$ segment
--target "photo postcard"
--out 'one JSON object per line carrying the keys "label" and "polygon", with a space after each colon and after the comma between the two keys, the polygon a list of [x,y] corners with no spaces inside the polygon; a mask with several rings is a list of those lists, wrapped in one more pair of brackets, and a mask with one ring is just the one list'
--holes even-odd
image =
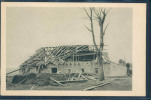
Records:
{"label": "photo postcard", "polygon": [[71,3],[18,3],[2,2],[1,16],[2,20],[1,27],[1,89],[1,95],[16,96],[146,96],[146,86],[146,3]]}

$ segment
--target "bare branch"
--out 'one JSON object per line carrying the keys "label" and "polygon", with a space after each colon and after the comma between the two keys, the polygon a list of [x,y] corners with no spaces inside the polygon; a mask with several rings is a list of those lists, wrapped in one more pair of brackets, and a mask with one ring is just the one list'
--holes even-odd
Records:
{"label": "bare branch", "polygon": [[90,29],[86,26],[85,26],[91,33],[93,31]]}
{"label": "bare branch", "polygon": [[92,9],[95,9],[90,7],[90,11],[94,10]]}
{"label": "bare branch", "polygon": [[101,19],[101,10],[100,9],[102,8],[99,8],[100,17]]}
{"label": "bare branch", "polygon": [[90,14],[90,20],[92,20],[92,11],[93,13],[91,6],[90,8],[90,12],[91,16]]}
{"label": "bare branch", "polygon": [[101,24],[103,24],[105,20],[106,16],[105,12],[104,11],[103,17],[101,21]]}
{"label": "bare branch", "polygon": [[109,24],[110,23],[108,23],[105,28],[103,34],[104,36],[105,34],[105,32]]}
{"label": "bare branch", "polygon": [[106,15],[106,10],[105,9],[101,9],[101,12],[104,14],[102,15]]}
{"label": "bare branch", "polygon": [[84,9],[88,17],[90,18],[90,16],[85,8]]}
{"label": "bare branch", "polygon": [[93,25],[93,17],[92,19],[93,15],[93,10],[95,9],[90,7],[90,16],[88,13],[86,10],[87,9],[84,9],[90,19],[91,25],[91,29],[89,29],[89,28],[85,26],[92,34],[92,37],[94,45],[97,51],[99,51],[99,50],[96,44],[94,32]]}
{"label": "bare branch", "polygon": [[102,10],[101,8],[101,12],[104,14],[103,8]]}
{"label": "bare branch", "polygon": [[97,16],[98,18],[99,16],[99,12],[95,9],[94,8],[94,12]]}

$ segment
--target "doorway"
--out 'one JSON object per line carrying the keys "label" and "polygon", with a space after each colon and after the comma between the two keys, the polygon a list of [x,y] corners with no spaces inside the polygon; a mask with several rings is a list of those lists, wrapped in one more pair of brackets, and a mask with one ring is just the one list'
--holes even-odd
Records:
{"label": "doorway", "polygon": [[57,73],[57,68],[51,68],[51,72],[53,73]]}
{"label": "doorway", "polygon": [[95,73],[98,73],[98,68],[95,68]]}
{"label": "doorway", "polygon": [[84,73],[84,68],[81,69],[82,73]]}

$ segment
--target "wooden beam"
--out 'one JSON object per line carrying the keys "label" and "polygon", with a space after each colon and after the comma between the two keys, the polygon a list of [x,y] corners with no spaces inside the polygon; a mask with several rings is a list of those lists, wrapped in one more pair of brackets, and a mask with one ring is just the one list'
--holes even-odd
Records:
{"label": "wooden beam", "polygon": [[61,50],[62,50],[62,46],[61,45],[58,49],[58,50],[55,55],[56,57]]}
{"label": "wooden beam", "polygon": [[35,53],[32,57],[25,61],[22,65],[27,63],[26,62],[28,63],[30,60],[36,58],[34,57],[38,57],[36,56],[40,54],[38,53],[42,53],[44,49],[45,48],[40,48],[43,49]]}
{"label": "wooden beam", "polygon": [[79,82],[86,82],[88,80],[73,80],[71,81],[58,81],[61,83],[66,83]]}
{"label": "wooden beam", "polygon": [[83,54],[73,55],[76,56],[82,56],[91,55],[95,55],[97,53],[86,53],[88,54]]}
{"label": "wooden beam", "polygon": [[5,75],[8,75],[15,72],[21,70],[19,69],[23,69],[21,68],[16,70],[15,70],[8,73]]}
{"label": "wooden beam", "polygon": [[61,52],[58,54],[61,55],[67,48],[63,46]]}
{"label": "wooden beam", "polygon": [[35,60],[39,57],[41,57],[44,53],[45,55],[45,51],[42,52],[33,59]]}
{"label": "wooden beam", "polygon": [[[74,53],[70,53],[67,55],[62,57],[61,59],[64,59],[70,56],[71,56],[76,53],[76,52],[72,52]],[[84,49],[76,51],[78,52],[81,51],[85,50],[87,49]]]}
{"label": "wooden beam", "polygon": [[62,85],[62,83],[60,83],[60,82],[56,80],[51,77],[48,77],[55,82],[60,85]]}
{"label": "wooden beam", "polygon": [[35,85],[31,85],[33,86],[29,89],[32,90],[37,87],[39,86],[37,85],[33,84]]}
{"label": "wooden beam", "polygon": [[79,79],[82,73],[79,73],[78,77]]}
{"label": "wooden beam", "polygon": [[110,82],[106,82],[108,83],[104,83],[96,86],[92,86],[84,89],[82,91],[92,90],[98,87],[99,87],[112,83]]}

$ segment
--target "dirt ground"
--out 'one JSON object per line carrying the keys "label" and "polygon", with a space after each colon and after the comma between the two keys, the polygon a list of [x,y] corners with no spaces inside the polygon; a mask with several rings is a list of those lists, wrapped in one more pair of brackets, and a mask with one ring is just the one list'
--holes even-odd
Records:
{"label": "dirt ground", "polygon": [[[110,80],[114,80],[110,82],[111,83],[100,87],[98,87],[90,91],[103,91],[112,90],[117,91],[115,90],[120,91],[131,91],[132,89],[132,78],[130,77],[122,77],[124,78],[120,77],[122,78],[106,78],[105,81],[102,82],[104,82]],[[101,83],[100,81],[96,80],[88,80],[87,82],[83,82],[79,83],[78,82],[74,83],[68,83],[57,86],[50,86],[52,85],[44,86],[39,86],[32,89],[34,90],[82,90],[89,87],[93,86],[97,86],[96,85]],[[19,84],[7,83],[7,90],[30,90],[32,86],[33,85],[25,84]]]}
{"label": "dirt ground", "polygon": [[119,79],[121,78],[114,80],[116,81],[112,81],[110,84],[99,87],[93,90],[93,91],[102,90],[112,90],[117,91],[115,90],[120,91],[131,91],[132,89],[132,77],[126,77],[128,78],[125,78],[121,79],[123,78]]}

